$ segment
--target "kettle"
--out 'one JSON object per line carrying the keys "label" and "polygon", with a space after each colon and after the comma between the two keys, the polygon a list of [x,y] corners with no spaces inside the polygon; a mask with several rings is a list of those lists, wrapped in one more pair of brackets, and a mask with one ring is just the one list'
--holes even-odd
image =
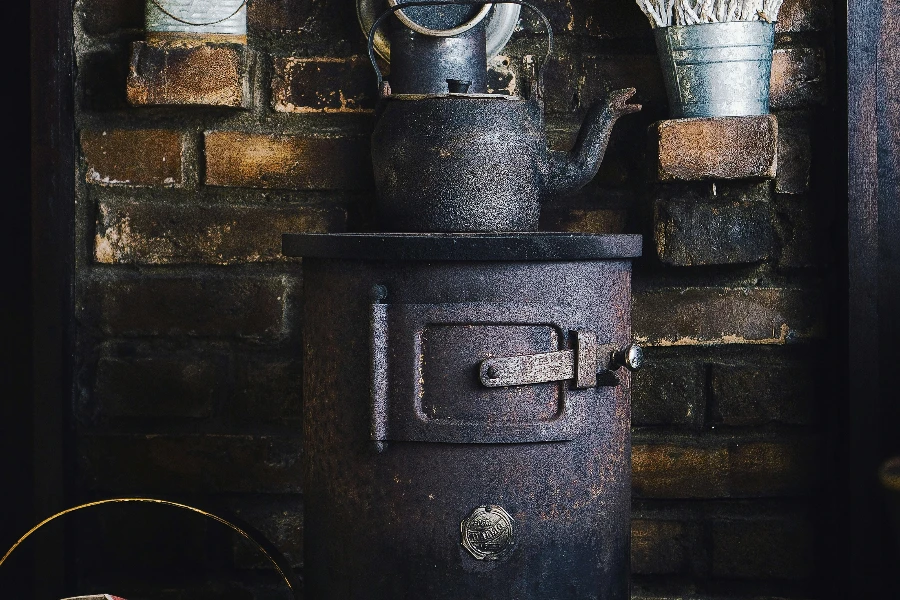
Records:
{"label": "kettle", "polygon": [[[452,4],[483,4],[477,0],[416,0],[392,5],[373,23],[368,36],[368,55],[377,76],[380,95],[371,147],[377,194],[376,210],[382,230],[413,232],[488,232],[537,231],[542,202],[577,191],[595,177],[606,149],[613,126],[620,116],[641,110],[640,105],[627,103],[636,89],[613,90],[605,101],[596,102],[589,110],[572,151],[567,152],[548,149],[543,114],[543,73],[547,60],[543,62],[528,98],[497,94],[469,93],[470,81],[447,79],[447,93],[392,93],[376,61],[374,51],[375,33],[386,17],[406,7]],[[548,30],[548,59],[553,49],[553,34],[548,18],[538,9],[524,0],[507,0],[501,4],[519,4],[539,14]]]}

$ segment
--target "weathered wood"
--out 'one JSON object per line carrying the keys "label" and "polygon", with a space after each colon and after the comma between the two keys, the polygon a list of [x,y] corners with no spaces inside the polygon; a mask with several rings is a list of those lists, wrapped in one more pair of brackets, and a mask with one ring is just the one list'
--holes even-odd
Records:
{"label": "weathered wood", "polygon": [[848,364],[850,376],[845,414],[849,421],[845,448],[849,514],[847,571],[850,575],[845,597],[875,597],[884,594],[895,566],[892,543],[887,533],[887,519],[874,475],[880,461],[893,452],[900,451],[900,437],[897,433],[896,368],[892,361],[900,327],[895,316],[900,305],[900,264],[900,213],[896,204],[900,191],[900,96],[896,83],[900,74],[900,17],[897,0],[850,0],[848,7],[848,283]]}

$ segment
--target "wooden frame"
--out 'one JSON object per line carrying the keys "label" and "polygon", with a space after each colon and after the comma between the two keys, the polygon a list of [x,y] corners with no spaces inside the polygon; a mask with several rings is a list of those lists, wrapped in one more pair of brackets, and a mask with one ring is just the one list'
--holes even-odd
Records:
{"label": "wooden frame", "polygon": [[847,540],[849,582],[845,597],[893,597],[888,587],[900,583],[892,580],[896,569],[896,551],[888,523],[882,495],[875,474],[879,464],[889,455],[900,452],[900,415],[894,357],[900,331],[900,150],[900,4],[895,0],[849,0],[847,5],[848,161],[848,237],[847,362],[848,380],[845,412],[847,435],[843,449],[849,524]]}

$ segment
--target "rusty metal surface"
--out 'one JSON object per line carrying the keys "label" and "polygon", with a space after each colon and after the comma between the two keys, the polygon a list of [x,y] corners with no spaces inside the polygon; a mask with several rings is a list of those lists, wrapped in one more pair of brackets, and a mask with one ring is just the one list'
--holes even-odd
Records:
{"label": "rusty metal surface", "polygon": [[[630,261],[626,259],[561,262],[419,261],[344,260],[304,258],[304,453],[306,597],[315,600],[422,598],[441,600],[478,599],[503,600],[583,598],[624,600],[628,597],[630,480],[629,373],[620,371],[621,385],[576,389],[565,381],[491,390],[480,385],[473,358],[557,351],[568,346],[567,336],[573,328],[595,331],[599,340],[623,348],[630,337]],[[563,441],[544,441],[543,432],[564,416],[564,403],[569,403],[572,426]],[[480,430],[516,443],[472,443]],[[450,444],[444,436],[449,427],[476,433]],[[419,422],[418,441],[397,441],[412,425]],[[373,336],[382,337],[380,366],[370,352]],[[373,389],[385,389],[384,407],[373,406]],[[486,506],[504,509],[510,520],[487,515]],[[380,411],[382,425],[373,429],[373,417]]]}
{"label": "rusty metal surface", "polygon": [[342,258],[380,261],[387,260],[420,261],[443,260],[472,261],[546,261],[633,258],[641,256],[643,238],[639,235],[607,235],[567,233],[516,233],[494,234],[487,233],[457,234],[353,233],[343,234],[288,234],[282,236],[282,252],[287,256],[297,257]]}
{"label": "rusty metal surface", "polygon": [[507,387],[561,381],[573,378],[575,374],[575,353],[572,349],[556,352],[487,359],[481,362],[479,368],[479,377],[482,384],[486,387]]}
{"label": "rusty metal surface", "polygon": [[[410,32],[399,36],[394,48],[391,82],[386,83],[375,57],[374,40],[379,24],[400,6],[392,6],[375,21],[369,33],[368,51],[381,95],[372,142],[373,167],[378,197],[376,208],[382,230],[414,232],[466,232],[537,231],[541,202],[576,191],[585,185],[597,174],[615,122],[622,116],[640,110],[641,106],[627,103],[636,91],[632,88],[612,91],[607,99],[591,106],[571,153],[548,149],[543,112],[543,61],[528,99],[482,93],[486,67],[483,23],[456,38],[431,38]],[[553,50],[553,31],[545,14],[525,0],[505,0],[531,9],[544,21],[548,39],[548,58]],[[459,80],[471,81],[470,93],[450,93],[450,85]],[[477,0],[434,0],[439,4],[478,5]],[[402,6],[423,6],[431,3],[412,0]],[[454,45],[436,45],[435,39],[452,40]]]}

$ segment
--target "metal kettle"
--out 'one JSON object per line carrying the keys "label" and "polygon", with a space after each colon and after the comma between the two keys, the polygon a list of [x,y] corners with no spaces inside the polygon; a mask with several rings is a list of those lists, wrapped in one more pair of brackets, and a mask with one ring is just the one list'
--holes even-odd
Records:
{"label": "metal kettle", "polygon": [[[515,96],[469,92],[469,82],[448,78],[446,94],[392,93],[376,62],[373,45],[376,31],[384,18],[403,8],[439,4],[481,4],[475,0],[408,1],[391,7],[376,20],[369,33],[368,47],[370,59],[377,75],[381,95],[372,142],[373,167],[378,194],[377,211],[381,227],[387,231],[426,232],[474,232],[537,231],[541,203],[550,199],[577,191],[596,175],[617,118],[640,110],[640,105],[627,103],[635,88],[616,90],[604,101],[595,103],[587,113],[574,147],[569,153],[548,149],[543,114],[543,70],[547,61],[541,65],[537,81],[527,99]],[[506,0],[529,8],[540,15],[548,31],[548,59],[552,52],[553,38],[550,22],[542,12],[524,0]]]}

